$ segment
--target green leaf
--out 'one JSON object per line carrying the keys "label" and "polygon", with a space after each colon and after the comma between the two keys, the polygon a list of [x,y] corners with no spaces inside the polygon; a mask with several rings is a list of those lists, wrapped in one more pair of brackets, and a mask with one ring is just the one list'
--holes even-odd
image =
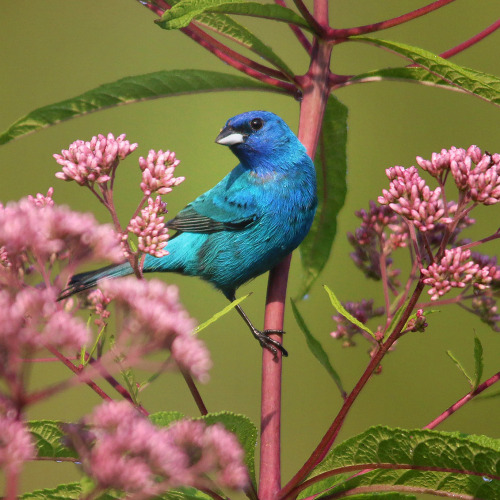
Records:
{"label": "green leaf", "polygon": [[288,66],[269,46],[264,43],[244,26],[237,22],[227,15],[221,14],[206,13],[198,16],[196,20],[199,24],[206,26],[234,41],[239,43],[248,49],[257,54],[284,72],[284,74],[292,78],[294,73]]}
{"label": "green leaf", "polygon": [[37,456],[45,458],[77,458],[76,452],[72,449],[65,446],[64,441],[65,435],[61,429],[62,422],[50,420],[37,420],[28,422],[28,427],[35,440],[35,444],[37,449]]}
{"label": "green leaf", "polygon": [[472,400],[474,401],[480,401],[484,399],[491,399],[500,397],[500,390],[496,391],[490,392],[485,393],[487,394],[482,394],[477,397]]}
{"label": "green leaf", "polygon": [[156,412],[149,415],[150,421],[157,426],[163,427],[167,427],[173,423],[184,418],[186,416],[182,413],[177,411],[159,411],[161,412]]}
{"label": "green leaf", "polygon": [[196,328],[194,332],[197,334],[211,324],[216,321],[223,316],[233,309],[252,294],[252,291],[250,293],[233,301],[228,305],[220,311],[216,313],[210,318]]}
{"label": "green leaf", "polygon": [[346,177],[347,169],[347,157],[346,153],[347,135],[347,120],[348,112],[347,107],[330,95],[325,112],[315,162],[318,186],[318,208],[310,231],[299,247],[304,275],[297,298],[301,298],[306,295],[328,261],[337,230],[337,217],[344,204],[347,191]]}
{"label": "green leaf", "polygon": [[22,500],[48,500],[46,499],[55,500],[79,499],[81,491],[81,485],[78,483],[70,483],[57,486],[56,488],[50,489],[35,490],[34,492],[27,493],[19,497]]}
{"label": "green leaf", "polygon": [[[312,472],[311,477],[346,467],[359,466],[360,471],[367,469],[368,465],[384,465],[385,469],[380,469],[352,477],[340,484],[337,477],[326,478],[308,488],[301,493],[302,498],[315,494],[332,486],[328,494],[339,494],[361,486],[388,486],[393,490],[402,487],[412,487],[444,492],[450,497],[453,492],[491,500],[500,498],[500,440],[489,438],[485,436],[470,436],[455,432],[444,432],[432,430],[416,430],[394,429],[378,425],[369,429],[359,435],[345,441],[331,450],[322,462]],[[398,469],[391,469],[390,465],[398,466]]]}
{"label": "green leaf", "polygon": [[245,463],[248,469],[252,482],[256,485],[255,474],[255,449],[257,442],[258,432],[256,427],[249,418],[243,415],[226,412],[211,413],[199,418],[210,425],[217,423],[221,423],[228,430],[236,435],[245,452]]}
{"label": "green leaf", "polygon": [[350,79],[354,82],[361,82],[365,83],[391,80],[404,81],[426,85],[445,88],[449,90],[461,91],[458,87],[452,85],[438,76],[431,73],[426,69],[421,67],[401,67],[397,68],[385,68],[364,73],[355,76]]}
{"label": "green leaf", "polygon": [[181,0],[170,9],[165,11],[162,17],[155,22],[165,29],[178,29],[188,26],[191,21],[204,12],[217,12],[227,14],[234,14],[265,18],[296,25],[308,30],[312,31],[306,20],[292,10],[275,4],[261,4],[256,2],[241,0]]}
{"label": "green leaf", "polygon": [[483,348],[480,340],[476,335],[474,339],[474,354],[475,366],[474,377],[472,387],[475,391],[480,384],[483,373],[484,366],[483,355]]}
{"label": "green leaf", "polygon": [[417,497],[413,495],[406,495],[401,493],[395,492],[384,492],[380,493],[374,492],[373,493],[365,494],[349,495],[349,500],[417,500]]}
{"label": "green leaf", "polygon": [[172,70],[127,77],[100,86],[76,97],[36,109],[17,121],[6,131],[0,135],[0,145],[22,136],[72,118],[111,107],[147,100],[193,93],[229,90],[265,90],[281,92],[279,89],[245,77],[217,72],[198,70]]}
{"label": "green leaf", "polygon": [[465,369],[461,363],[454,355],[451,351],[447,350],[446,353],[465,377],[466,377],[472,388],[474,384],[472,377],[468,375],[467,371]]}
{"label": "green leaf", "polygon": [[390,41],[361,36],[354,39],[366,42],[389,49],[407,58],[426,69],[432,74],[467,93],[477,96],[496,105],[500,105],[500,78],[465,67],[453,63],[433,53],[420,48],[397,42]]}
{"label": "green leaf", "polygon": [[369,334],[375,339],[377,339],[375,335],[367,326],[362,323],[348,312],[342,305],[338,298],[336,297],[334,293],[328,286],[324,285],[324,287],[328,294],[330,299],[333,306],[337,311],[339,313],[343,316],[349,321],[363,330]]}
{"label": "green leaf", "polygon": [[340,377],[332,365],[327,354],[318,340],[311,333],[307,326],[294,301],[290,298],[293,313],[298,324],[305,336],[307,344],[311,352],[332,378],[339,389],[342,397],[345,399],[347,395],[342,385]]}

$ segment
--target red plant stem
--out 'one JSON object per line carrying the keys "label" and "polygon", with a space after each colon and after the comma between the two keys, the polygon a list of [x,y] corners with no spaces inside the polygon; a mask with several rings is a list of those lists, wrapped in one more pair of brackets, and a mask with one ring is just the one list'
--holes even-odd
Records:
{"label": "red plant stem", "polygon": [[500,372],[497,373],[478,386],[475,390],[470,392],[460,399],[430,423],[423,428],[425,429],[433,429],[440,424],[455,412],[476,396],[500,380]]}
{"label": "red plant stem", "polygon": [[[280,490],[281,471],[280,460],[281,377],[281,355],[273,356],[271,352],[263,350],[263,358],[261,419],[261,444],[259,490],[259,499],[264,500],[274,500]],[[320,134],[322,121],[329,93],[328,82],[331,45],[315,41],[312,52],[310,68],[307,74],[300,78],[300,84],[305,92],[301,106],[298,137],[306,148],[309,156],[314,158]],[[289,256],[270,272],[267,295],[264,328],[281,330],[283,326],[287,282],[291,256]],[[315,18],[325,23],[328,18],[328,0],[315,0]]]}
{"label": "red plant stem", "polygon": [[[203,30],[191,23],[188,27],[182,28],[179,30],[227,64],[251,77],[280,89],[291,95],[295,95],[297,91],[296,86],[289,82],[288,83],[268,75],[274,75],[280,77],[287,77],[282,73],[272,68],[262,65],[239,54],[209,35]],[[162,11],[153,5],[147,4],[142,4],[160,16]],[[169,9],[170,5],[164,2]]]}
{"label": "red plant stem", "polygon": [[183,370],[181,372],[195,401],[196,404],[202,416],[203,415],[207,415],[208,411],[200,394],[191,375]]}
{"label": "red plant stem", "polygon": [[17,500],[17,492],[20,472],[18,468],[10,466],[6,468],[6,481],[5,496],[5,500]]}
{"label": "red plant stem", "polygon": [[[267,349],[262,350],[262,377],[260,455],[259,498],[263,500],[270,500],[275,498],[281,487],[280,446],[281,414],[281,391],[282,357],[280,351],[275,355]],[[280,264],[270,271],[267,294],[264,324],[266,329],[279,330],[283,329],[285,303],[288,274],[291,258],[291,253]],[[283,334],[275,334],[271,336],[277,340],[281,340]]]}
{"label": "red plant stem", "polygon": [[405,310],[394,330],[389,337],[374,355],[367,367],[343,405],[330,427],[325,434],[321,441],[305,464],[281,491],[278,498],[282,500],[289,497],[290,492],[298,485],[303,482],[315,466],[321,462],[333,444],[349,411],[359,394],[378,367],[383,358],[393,344],[399,337],[424,287],[423,281],[419,281]]}
{"label": "red plant stem", "polygon": [[[47,349],[53,354],[66,366],[77,375],[81,374],[81,369],[75,365],[67,358],[54,348],[47,346]],[[88,379],[85,383],[93,390],[103,399],[107,401],[111,401],[113,399],[108,395],[94,382]]]}
{"label": "red plant stem", "polygon": [[407,13],[397,17],[380,22],[367,25],[344,29],[329,29],[325,38],[329,40],[344,39],[351,36],[360,35],[379,31],[393,27],[407,22],[429,13],[455,1],[453,0],[438,0],[426,6]]}
{"label": "red plant stem", "polygon": [[[324,19],[324,16],[320,16],[324,22],[324,25],[317,20],[309,11],[302,0],[293,0],[297,8],[304,18],[309,24],[313,29],[316,34],[320,37],[324,35],[328,26],[328,18]],[[317,10],[315,5],[315,16],[319,16]]]}
{"label": "red plant stem", "polygon": [[[290,23],[289,26],[299,42],[304,48],[309,55],[311,53],[312,45],[299,27]],[[287,7],[285,0],[274,0],[276,4],[281,5],[279,6]]]}
{"label": "red plant stem", "polygon": [[479,33],[475,35],[469,39],[450,49],[440,54],[440,57],[447,59],[463,51],[477,43],[500,28],[500,19]]}

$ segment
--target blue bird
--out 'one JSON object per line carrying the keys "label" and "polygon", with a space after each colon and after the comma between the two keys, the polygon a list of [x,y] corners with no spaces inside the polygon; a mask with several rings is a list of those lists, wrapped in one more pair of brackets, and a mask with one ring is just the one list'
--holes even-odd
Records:
{"label": "blue bird", "polygon": [[[315,214],[317,203],[315,168],[304,147],[283,120],[273,113],[264,111],[250,111],[229,119],[214,142],[229,147],[240,163],[214,187],[197,198],[165,225],[176,232],[168,243],[169,255],[159,258],[146,255],[143,272],[174,272],[190,276],[197,276],[209,282],[222,292],[230,301],[234,301],[236,289],[250,280],[272,269],[301,243],[310,229]],[[132,274],[132,269],[128,262],[73,276],[60,298],[65,298],[75,293],[92,287],[100,280]],[[268,336],[272,331],[260,331],[256,329],[239,305],[235,307],[261,345],[276,354],[277,347],[286,357],[287,353],[281,344]]]}

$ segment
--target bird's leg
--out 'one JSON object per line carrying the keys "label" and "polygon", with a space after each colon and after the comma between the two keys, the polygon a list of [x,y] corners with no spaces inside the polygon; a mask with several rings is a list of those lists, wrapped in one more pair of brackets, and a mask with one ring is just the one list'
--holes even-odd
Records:
{"label": "bird's leg", "polygon": [[[280,333],[282,334],[286,332],[279,330],[267,330],[261,331],[256,328],[252,323],[241,307],[242,306],[236,305],[235,307],[238,312],[250,329],[252,334],[259,342],[262,347],[270,350],[273,354],[277,355],[277,348],[281,351],[282,355],[286,357],[288,354],[287,350],[283,347],[281,343],[269,337],[268,335],[274,333]],[[231,300],[235,300],[234,296]]]}

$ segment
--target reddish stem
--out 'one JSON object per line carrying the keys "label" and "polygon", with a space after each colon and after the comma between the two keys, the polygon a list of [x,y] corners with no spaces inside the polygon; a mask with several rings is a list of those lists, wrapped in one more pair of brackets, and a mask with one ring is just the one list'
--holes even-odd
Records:
{"label": "reddish stem", "polygon": [[[251,77],[268,84],[291,95],[296,95],[297,89],[295,85],[289,82],[285,82],[279,79],[288,77],[281,72],[258,63],[249,59],[234,51],[214,38],[192,23],[188,26],[179,30],[227,64]],[[157,7],[148,3],[144,5],[158,15],[162,15],[163,11]],[[171,8],[169,4],[163,2],[167,8]],[[278,76],[275,78],[269,75]]]}
{"label": "reddish stem", "polygon": [[[282,357],[280,351],[275,355],[267,349],[263,349],[262,366],[261,424],[261,433],[259,491],[259,499],[264,500],[270,500],[275,498],[281,487],[280,446],[281,414],[281,391]],[[285,304],[288,274],[291,258],[291,253],[280,264],[270,271],[267,294],[264,324],[264,329],[277,330],[283,330]],[[281,341],[283,334],[272,334],[273,339]]]}
{"label": "reddish stem", "polygon": [[500,19],[479,33],[475,35],[469,39],[450,49],[440,54],[440,57],[447,59],[463,51],[477,43],[500,28]]}
{"label": "reddish stem", "polygon": [[402,24],[422,16],[440,8],[454,1],[455,0],[438,0],[426,6],[407,13],[397,17],[380,22],[367,25],[344,29],[330,29],[327,34],[326,38],[330,40],[344,39],[352,36],[365,34],[383,30]]}
{"label": "reddish stem", "polygon": [[465,404],[485,390],[500,380],[500,372],[497,373],[478,386],[475,390],[470,392],[460,399],[430,423],[423,428],[427,429],[433,429],[440,424]]}
{"label": "reddish stem", "polygon": [[[309,55],[311,53],[312,45],[299,27],[290,23],[289,26],[290,28],[295,35],[297,39],[301,44]],[[285,0],[274,0],[276,4],[280,5],[284,7],[287,7]]]}
{"label": "reddish stem", "polygon": [[203,415],[207,415],[208,411],[200,394],[197,388],[193,379],[190,374],[183,370],[181,372],[195,401],[196,404],[202,416]]}
{"label": "reddish stem", "polygon": [[374,355],[367,367],[343,405],[330,427],[325,434],[323,438],[310,457],[304,465],[281,491],[278,499],[288,498],[292,490],[298,485],[303,482],[313,469],[317,465],[321,462],[333,444],[351,407],[356,400],[359,394],[378,367],[383,358],[390,348],[399,337],[424,287],[423,282],[419,281],[407,306],[400,320],[387,340]]}

